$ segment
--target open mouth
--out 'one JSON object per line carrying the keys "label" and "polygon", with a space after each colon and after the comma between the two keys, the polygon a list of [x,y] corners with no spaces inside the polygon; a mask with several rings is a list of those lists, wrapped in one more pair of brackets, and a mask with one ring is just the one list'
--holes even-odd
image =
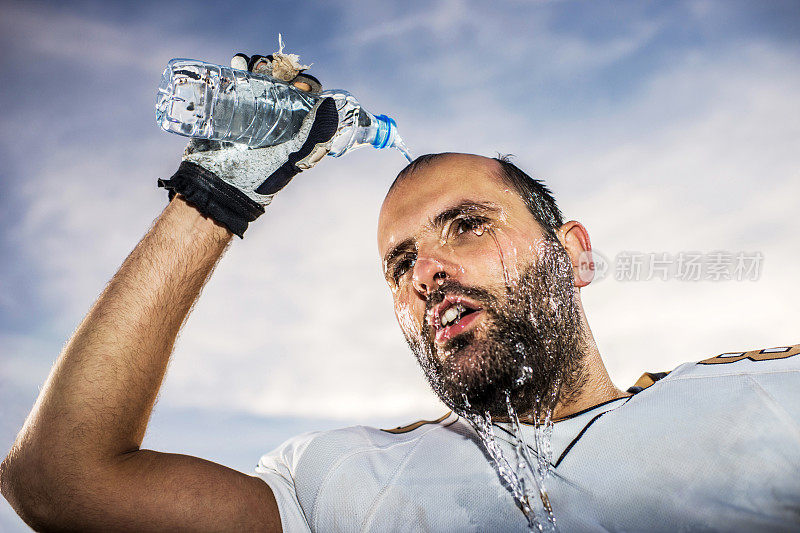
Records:
{"label": "open mouth", "polygon": [[429,323],[435,332],[435,339],[437,343],[443,343],[466,331],[469,327],[473,325],[482,312],[482,308],[475,303],[461,296],[452,295],[445,297],[444,301],[432,309],[432,311],[429,315]]}

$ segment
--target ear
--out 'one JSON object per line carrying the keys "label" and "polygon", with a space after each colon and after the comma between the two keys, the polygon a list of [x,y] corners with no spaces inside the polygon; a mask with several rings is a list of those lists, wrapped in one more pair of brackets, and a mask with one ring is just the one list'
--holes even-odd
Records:
{"label": "ear", "polygon": [[589,236],[587,230],[578,221],[569,221],[564,224],[558,229],[557,234],[558,239],[564,247],[570,258],[573,266],[574,282],[576,287],[581,288],[587,286],[594,278],[595,265],[592,256],[592,248]]}

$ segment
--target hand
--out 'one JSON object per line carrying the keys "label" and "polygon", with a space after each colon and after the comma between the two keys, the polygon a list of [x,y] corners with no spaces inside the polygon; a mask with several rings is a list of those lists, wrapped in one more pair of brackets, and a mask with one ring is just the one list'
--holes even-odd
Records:
{"label": "hand", "polygon": [[[297,173],[312,167],[330,150],[330,142],[338,128],[338,114],[334,101],[326,97],[314,106],[304,120],[297,134],[290,140],[274,146],[253,149],[231,143],[196,139],[190,141],[178,171],[168,180],[159,180],[159,185],[170,190],[170,199],[179,193],[201,213],[226,227],[241,238],[250,223],[261,215],[276,193],[286,186]],[[272,74],[273,55],[248,57],[238,53],[231,61],[231,67],[261,73]],[[316,79],[297,70],[288,74],[283,70],[282,75],[300,89],[318,93],[322,87]]]}

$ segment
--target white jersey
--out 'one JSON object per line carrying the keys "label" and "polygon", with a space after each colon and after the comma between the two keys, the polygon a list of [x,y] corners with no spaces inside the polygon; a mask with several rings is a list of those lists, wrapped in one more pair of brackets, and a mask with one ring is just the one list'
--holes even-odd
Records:
{"label": "white jersey", "polygon": [[[560,531],[664,531],[687,530],[738,531],[800,531],[800,355],[799,346],[726,354],[697,363],[684,364],[665,376],[646,374],[632,390],[637,394],[602,404],[555,423],[552,437],[553,469],[546,486]],[[298,436],[261,459],[255,472],[269,484],[277,499],[284,531],[524,531],[527,525],[523,515],[492,467],[472,427],[450,413],[439,419],[389,431],[359,426]],[[510,442],[501,440],[508,457],[514,457]],[[494,431],[500,440],[506,437],[502,427]]]}

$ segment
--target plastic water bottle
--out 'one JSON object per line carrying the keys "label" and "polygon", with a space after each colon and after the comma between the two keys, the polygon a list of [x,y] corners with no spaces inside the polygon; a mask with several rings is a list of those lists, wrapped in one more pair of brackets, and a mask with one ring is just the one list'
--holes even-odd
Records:
{"label": "plastic water bottle", "polygon": [[309,94],[270,76],[190,59],[172,59],[163,72],[156,98],[156,122],[166,131],[190,137],[239,143],[253,148],[275,145],[289,140],[300,128],[303,120],[318,100],[328,97],[334,98],[339,115],[339,126],[328,155],[338,157],[358,147],[370,145],[377,148],[396,147],[410,161],[411,157],[397,130],[396,121],[385,115],[374,115],[363,109],[355,97],[343,90],[326,91],[319,94]]}

